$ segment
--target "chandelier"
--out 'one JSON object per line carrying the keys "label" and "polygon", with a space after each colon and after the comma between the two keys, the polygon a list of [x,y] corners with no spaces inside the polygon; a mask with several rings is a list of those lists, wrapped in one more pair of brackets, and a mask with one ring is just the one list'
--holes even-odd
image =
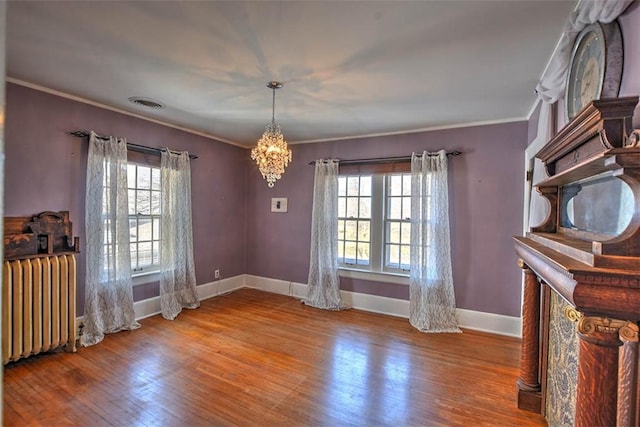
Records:
{"label": "chandelier", "polygon": [[272,122],[266,126],[266,129],[256,146],[251,150],[251,159],[256,161],[258,168],[264,179],[266,179],[269,187],[274,187],[275,181],[281,178],[288,164],[292,159],[292,152],[288,147],[280,128],[275,122],[275,90],[282,87],[282,83],[275,81],[267,82],[267,87],[273,90],[272,113]]}

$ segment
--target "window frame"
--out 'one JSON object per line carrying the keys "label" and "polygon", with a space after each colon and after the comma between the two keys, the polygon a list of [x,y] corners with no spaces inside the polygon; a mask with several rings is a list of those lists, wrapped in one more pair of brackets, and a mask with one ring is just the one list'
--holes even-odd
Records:
{"label": "window frame", "polygon": [[[344,179],[355,176],[371,176],[371,211],[369,237],[369,265],[355,264],[341,262],[341,258],[339,256],[339,267],[341,277],[361,278],[371,280],[376,280],[375,276],[383,275],[386,277],[383,281],[408,284],[409,269],[390,267],[386,261],[388,257],[387,250],[387,218],[389,210],[389,195],[390,187],[388,182],[393,175],[412,176],[405,171],[381,173],[363,171],[352,173],[340,174],[339,179]],[[410,220],[400,220],[404,223],[410,224]],[[338,245],[344,239],[338,239]],[[394,275],[397,279],[389,280]],[[345,217],[339,217],[340,222]]]}
{"label": "window frame", "polygon": [[[134,281],[134,285],[144,283],[148,283],[150,278],[152,280],[156,277],[146,277],[152,275],[157,275],[160,271],[161,224],[162,213],[160,206],[162,194],[160,165],[151,162],[139,161],[129,159],[127,163],[127,196],[129,201],[137,201],[136,193],[142,191],[149,192],[149,214],[145,213],[137,212],[136,206],[129,208],[130,251],[132,264],[131,269],[131,276]],[[139,247],[140,243],[151,243],[151,256],[152,264],[139,266]],[[150,240],[138,240],[137,236],[140,236],[140,219],[148,219],[151,225],[150,236]],[[145,168],[149,169],[149,188],[140,188],[138,178],[139,168]],[[152,196],[153,193],[157,193],[158,213],[154,213],[152,205],[154,200]],[[131,224],[134,219],[136,223],[136,239],[132,239]],[[158,186],[154,189],[153,178],[154,171],[157,171],[158,177]],[[135,168],[135,175],[132,179],[129,175],[131,170],[130,167]],[[157,263],[153,263],[154,255],[157,252]],[[155,223],[157,223],[157,236],[155,230]],[[133,179],[134,187],[129,186]],[[154,243],[157,243],[157,251],[154,248]],[[135,192],[131,197],[131,191]],[[133,249],[134,245],[136,248],[135,252]]]}
{"label": "window frame", "polygon": [[[400,172],[384,174],[384,183],[385,185],[383,194],[384,200],[383,228],[382,230],[384,247],[382,249],[383,254],[382,271],[406,275],[410,274],[410,249],[411,221],[411,173]],[[392,245],[399,246],[399,258],[398,267],[391,266],[390,255],[390,250]],[[401,213],[400,218],[391,218],[391,203],[393,199],[399,199],[400,203]],[[401,191],[399,195],[395,194],[391,194],[391,181],[395,175],[401,179],[400,183]],[[399,225],[399,242],[390,242],[391,226],[392,222]],[[408,241],[405,243],[403,236],[403,227],[408,224]],[[404,258],[402,250],[403,247],[408,249],[407,255],[406,264],[402,262]],[[409,182],[407,195],[405,191],[405,179]],[[405,205],[405,201],[408,201],[408,206]]]}

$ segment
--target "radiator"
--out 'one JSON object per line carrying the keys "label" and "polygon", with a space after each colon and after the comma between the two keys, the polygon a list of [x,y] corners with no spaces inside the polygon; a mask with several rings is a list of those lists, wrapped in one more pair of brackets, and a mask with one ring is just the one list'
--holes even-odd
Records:
{"label": "radiator", "polygon": [[69,351],[76,351],[76,320],[76,263],[74,255],[59,255],[38,257],[8,261],[4,261],[3,272],[2,297],[2,354],[3,364],[63,346]]}

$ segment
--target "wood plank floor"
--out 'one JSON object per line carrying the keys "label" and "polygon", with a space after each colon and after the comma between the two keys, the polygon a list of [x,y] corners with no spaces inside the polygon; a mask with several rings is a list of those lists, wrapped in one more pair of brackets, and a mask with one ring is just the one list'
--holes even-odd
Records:
{"label": "wood plank floor", "polygon": [[156,316],[141,321],[142,329],[108,335],[102,343],[71,354],[59,352],[36,356],[4,367],[4,424],[10,426],[39,425],[110,426],[536,426],[546,425],[542,417],[516,409],[515,384],[518,372],[519,340],[466,330],[461,334],[422,334],[413,329],[406,320],[354,310],[330,312],[310,308],[289,297],[246,289],[204,301],[198,310],[185,310],[173,323]]}

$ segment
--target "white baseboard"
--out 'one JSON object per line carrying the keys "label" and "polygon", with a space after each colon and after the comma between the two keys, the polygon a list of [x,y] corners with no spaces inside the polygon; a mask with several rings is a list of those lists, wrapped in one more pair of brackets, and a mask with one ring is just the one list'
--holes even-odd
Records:
{"label": "white baseboard", "polygon": [[198,296],[201,301],[213,297],[228,293],[245,287],[245,274],[218,280],[197,286]]}
{"label": "white baseboard", "polygon": [[[521,321],[520,317],[515,317],[463,309],[456,309],[459,326],[463,328],[521,338]],[[341,291],[342,298],[348,304],[357,309],[399,317],[409,318],[409,301],[405,300],[345,291]],[[269,292],[292,296],[298,298],[305,298],[307,285],[298,283],[250,275],[246,275],[245,283],[246,287],[258,289]]]}
{"label": "white baseboard", "polygon": [[[307,291],[307,285],[305,284],[244,274],[204,284],[197,287],[198,294],[200,301],[246,287],[289,296],[300,299],[305,298]],[[521,338],[521,318],[463,309],[457,309],[456,311],[460,327],[468,329]],[[356,309],[398,317],[409,318],[409,301],[381,296],[345,291],[340,291],[344,302]],[[152,316],[160,313],[160,297],[155,297],[135,302],[134,307],[135,315],[137,320]],[[77,325],[81,324],[83,317],[78,317]]]}
{"label": "white baseboard", "polygon": [[[239,275],[229,278],[218,280],[197,286],[198,297],[200,301],[217,296],[245,287],[245,282],[244,275]],[[134,308],[136,320],[143,319],[161,313],[160,301],[160,297],[158,296],[134,302]]]}

